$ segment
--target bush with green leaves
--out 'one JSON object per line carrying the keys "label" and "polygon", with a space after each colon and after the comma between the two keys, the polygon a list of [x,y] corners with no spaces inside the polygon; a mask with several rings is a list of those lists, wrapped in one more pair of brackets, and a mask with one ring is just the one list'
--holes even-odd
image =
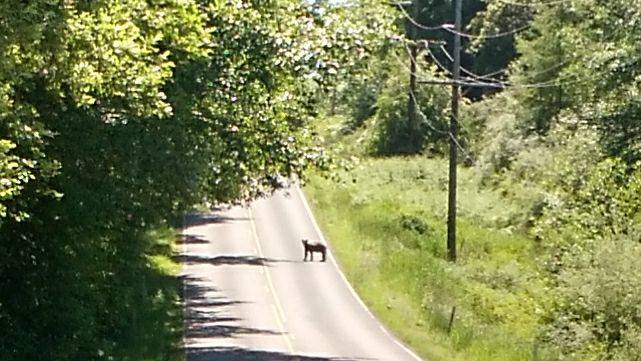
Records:
{"label": "bush with green leaves", "polygon": [[542,243],[547,253],[546,263],[557,298],[555,307],[548,313],[544,336],[565,354],[584,360],[616,359],[621,360],[637,360],[635,350],[639,347],[633,342],[638,338],[641,325],[641,270],[638,266],[638,260],[641,255],[641,198],[641,171],[635,167],[631,168],[622,161],[608,158],[600,162],[589,164],[585,162],[558,162],[557,167],[558,181],[548,189],[549,200],[533,230]]}
{"label": "bush with green leaves", "polygon": [[464,109],[468,119],[475,119],[483,125],[476,137],[480,139],[477,140],[473,149],[477,157],[475,166],[480,172],[484,181],[488,181],[494,176],[510,169],[516,157],[523,151],[529,147],[533,140],[524,138],[515,125],[515,116],[514,108],[518,106],[512,98],[504,94],[500,94],[474,104]]}
{"label": "bush with green leaves", "polygon": [[361,71],[346,83],[342,93],[345,98],[345,102],[351,117],[347,123],[348,127],[353,130],[361,126],[369,119],[376,114],[378,108],[377,103],[379,97],[387,81],[394,73],[393,69],[396,63],[393,60],[393,50],[383,44],[378,50],[376,54],[371,57]]}
{"label": "bush with green leaves", "polygon": [[562,350],[564,354],[572,356],[579,360],[602,360],[606,359],[631,361],[638,360],[641,350],[639,342],[641,326],[641,269],[638,265],[638,261],[641,256],[641,244],[624,237],[614,239],[598,239],[583,245],[575,244],[568,248],[561,260],[562,264],[555,276],[557,298],[555,306],[548,315],[545,337],[549,342]]}
{"label": "bush with green leaves", "polygon": [[375,114],[377,109],[376,104],[380,89],[377,85],[369,82],[365,82],[355,86],[353,90],[354,93],[351,107],[351,120],[348,125],[353,129],[360,127],[364,122]]}
{"label": "bush with green leaves", "polygon": [[446,89],[434,87],[418,87],[415,93],[417,113],[415,122],[411,122],[408,116],[409,89],[407,83],[400,81],[404,76],[404,72],[399,72],[393,76],[390,76],[377,100],[376,106],[377,110],[375,117],[377,132],[373,142],[373,150],[377,155],[414,154],[427,150],[433,153],[442,153],[445,142],[449,139],[447,135],[449,131],[445,110],[448,105],[448,95]]}

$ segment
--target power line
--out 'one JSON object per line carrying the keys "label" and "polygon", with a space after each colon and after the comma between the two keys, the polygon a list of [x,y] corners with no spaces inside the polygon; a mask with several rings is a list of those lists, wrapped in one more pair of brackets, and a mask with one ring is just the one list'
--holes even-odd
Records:
{"label": "power line", "polygon": [[[535,72],[531,72],[526,75],[531,76],[535,76],[543,74],[561,67],[570,63],[571,59],[566,59],[551,66],[547,68]],[[482,75],[477,75],[466,69],[462,68],[465,72],[478,78],[483,79],[486,77],[490,77],[494,75],[506,72],[509,69],[504,68],[497,71]],[[453,61],[452,56],[448,53],[446,48],[441,44],[440,49],[450,61]],[[494,78],[494,80],[501,81],[499,80]]]}
{"label": "power line", "polygon": [[[417,97],[414,91],[410,90],[410,95],[417,106],[416,109],[418,113],[421,117],[424,123],[431,129],[435,132],[442,135],[447,135],[448,138],[452,140],[468,161],[472,161],[475,160],[471,157],[470,152],[467,151],[453,135],[450,131],[440,129],[432,124],[432,123],[418,105]],[[459,118],[456,117],[458,124],[462,125]]]}
{"label": "power line", "polygon": [[[502,69],[498,71],[484,75],[478,75],[466,69],[464,71],[475,78],[487,81],[476,81],[467,77],[457,81],[452,79],[446,80],[435,78],[427,78],[418,74],[418,70],[414,71],[414,74],[417,78],[424,79],[423,83],[427,83],[449,85],[468,86],[473,87],[477,86],[503,88],[534,88],[555,87],[585,81],[579,79],[567,82],[560,82],[561,78],[556,79],[548,82],[543,82],[527,84],[516,84],[503,81],[499,79],[489,77],[489,75],[495,75],[507,71],[507,69]],[[425,124],[434,131],[440,134],[447,134],[450,139],[469,161],[474,161],[470,154],[460,143],[452,133],[439,129],[433,125],[419,107],[416,108],[418,112]],[[428,46],[424,47],[436,65],[452,76],[452,72],[438,60]],[[531,76],[545,73],[560,67],[570,62],[570,58],[535,73],[527,74]],[[408,69],[404,62],[400,59],[396,53],[391,53],[394,57],[405,70],[413,73],[412,69]],[[446,50],[442,44],[441,49],[449,60],[453,60],[451,55]],[[409,91],[413,102],[417,104],[415,92]],[[458,117],[453,114],[449,115],[456,120],[457,124],[463,125]],[[409,56],[413,56],[406,42],[405,48]]]}
{"label": "power line", "polygon": [[424,30],[434,31],[439,30],[444,30],[459,36],[472,39],[491,39],[498,38],[515,34],[524,30],[530,27],[529,24],[518,28],[500,33],[487,35],[481,35],[465,33],[455,29],[451,24],[442,24],[435,26],[427,26],[420,23],[409,14],[402,5],[397,3],[397,6],[401,11],[406,19],[410,21],[414,26]]}
{"label": "power line", "polygon": [[[557,87],[572,84],[580,83],[584,81],[579,79],[562,82],[562,80],[570,77],[569,75],[545,82],[518,84],[491,77],[493,75],[507,71],[507,69],[503,69],[483,75],[477,74],[461,66],[462,71],[470,76],[464,77],[456,83],[463,86],[472,87],[485,87],[501,89],[510,88],[542,88]],[[528,74],[526,76],[535,76],[546,73],[561,67],[571,62],[571,59],[567,59],[540,71]],[[428,78],[415,74],[418,78],[422,79],[421,83],[432,84],[452,85],[454,81],[450,80],[445,81],[438,79]],[[451,71],[437,59],[431,50],[426,46],[428,53],[437,66],[446,72],[451,75]],[[443,45],[441,45],[441,50],[451,62],[453,57],[447,51]],[[406,49],[409,47],[405,44]]]}
{"label": "power line", "polygon": [[[480,79],[487,80],[495,82],[502,82],[502,81],[491,76],[504,73],[508,70],[505,68],[489,73],[481,75],[475,73],[461,66],[461,70],[471,76],[475,78]],[[453,62],[453,58],[446,49],[444,45],[440,45],[441,50],[448,59],[449,61]],[[430,52],[431,57],[434,58],[434,55]]]}
{"label": "power line", "polygon": [[454,136],[450,133],[448,133],[450,138],[455,144],[457,147],[462,153],[466,159],[467,160],[471,162],[475,161],[474,160],[470,155]]}
{"label": "power line", "polygon": [[[489,81],[489,83],[498,85],[496,86],[502,88],[506,87],[506,83],[500,80],[492,78],[481,76],[474,73],[462,67],[460,67],[462,71],[476,79],[479,80]],[[426,50],[432,60],[441,68],[448,72],[449,71],[437,58],[428,47]],[[452,59],[448,52],[447,54],[448,59]]]}
{"label": "power line", "polygon": [[[428,78],[417,73],[415,73],[416,78],[419,79],[419,82],[425,84],[433,84],[450,85],[457,84],[462,86],[475,87],[489,87],[502,89],[508,87],[504,85],[485,82],[480,82],[466,79],[455,82],[451,79]],[[396,54],[393,55],[396,61],[408,72],[412,72],[412,70],[408,68]],[[451,74],[447,67],[442,69]],[[441,63],[438,67],[444,67]]]}
{"label": "power line", "polygon": [[[479,83],[467,82],[461,85],[475,86],[473,85],[482,86],[493,86],[497,88],[504,88],[507,86],[506,83],[500,80],[492,78],[488,78],[473,73],[465,68],[461,67],[461,70],[479,79],[488,80],[491,82],[489,83]],[[447,67],[440,62],[434,55],[430,49],[426,47],[427,52],[437,66],[445,71],[450,74],[451,73]],[[445,52],[448,59],[453,60],[449,53]],[[426,79],[421,77],[429,82],[434,81],[434,79]],[[412,55],[406,45],[406,49],[408,50],[408,55],[412,56]],[[507,71],[503,69],[496,73]]]}
{"label": "power line", "polygon": [[[431,129],[437,133],[442,134],[449,134],[449,132],[444,130],[439,129],[431,123],[431,122],[423,112],[420,108],[421,107],[417,106],[417,111],[422,118],[425,124]],[[413,101],[418,105],[418,102],[415,94],[411,89],[410,91],[410,95]]]}
{"label": "power line", "polygon": [[[502,89],[509,87],[516,88],[534,88],[557,87],[562,85],[580,82],[580,80],[576,80],[571,82],[560,83],[558,78],[552,81],[528,84],[516,84],[492,77],[493,76],[508,71],[504,68],[494,72],[482,75],[477,74],[463,67],[459,68],[470,77],[463,77],[464,81],[461,85],[472,87],[486,87]],[[500,33],[488,35],[478,35],[466,33],[452,29],[452,24],[443,24],[436,26],[427,26],[419,23],[410,15],[400,3],[396,3],[397,7],[401,10],[407,20],[408,20],[416,27],[427,30],[445,30],[455,35],[468,38],[492,39],[515,34],[530,27],[529,24],[512,30]],[[532,76],[542,74],[560,67],[570,62],[568,59],[541,71],[527,75]],[[573,0],[552,0],[550,1],[542,2],[535,5],[544,5],[570,2]],[[429,47],[426,47],[432,58],[439,67],[451,74],[451,72],[437,60],[433,53],[429,51]],[[442,44],[441,49],[448,59],[453,62],[453,58]],[[506,3],[510,3],[516,5],[529,5],[524,3],[511,2],[508,0],[496,0]],[[425,81],[428,82],[434,82],[433,78]],[[440,81],[435,82],[440,84]]]}
{"label": "power line", "polygon": [[[474,161],[472,153],[465,148],[453,135],[451,132],[440,129],[433,124],[419,106],[415,108],[425,124],[436,133],[446,135],[457,147],[468,161]],[[417,78],[428,79],[428,81],[438,82],[445,85],[451,85],[455,83],[452,81],[443,81],[442,79],[434,78],[430,79],[416,74]],[[396,53],[392,53],[392,55],[399,64],[401,64],[403,69],[409,73],[411,71]],[[457,84],[465,86],[478,86],[479,83],[461,81]],[[457,124],[464,128],[469,133],[471,133],[465,124],[459,117],[456,117]],[[410,89],[410,95],[414,103],[418,105],[417,95]],[[447,69],[439,62],[437,65],[442,68]],[[540,86],[545,83],[539,83]],[[569,83],[563,83],[568,85]],[[454,116],[451,113],[450,116]]]}
{"label": "power line", "polygon": [[557,0],[542,2],[524,3],[505,0],[495,0],[497,1],[504,4],[517,6],[526,7],[542,6],[553,5],[572,2],[572,0]]}
{"label": "power line", "polygon": [[479,35],[466,33],[453,29],[449,26],[444,25],[441,28],[453,34],[470,39],[493,39],[513,35],[527,29],[532,25],[528,24],[521,27],[511,30],[499,33],[487,35]]}
{"label": "power line", "polygon": [[[493,78],[486,78],[479,76],[466,69],[465,72],[474,76],[472,78],[464,77],[462,81],[458,81],[459,84],[463,86],[476,87],[486,87],[502,89],[509,88],[513,88],[517,89],[522,88],[541,88],[556,87],[583,82],[586,80],[577,79],[570,81],[561,81],[570,77],[570,75],[545,82],[522,84],[513,83]],[[431,50],[427,47],[427,51],[431,58],[439,68],[451,75],[452,75],[451,71],[437,59]],[[421,79],[424,79],[423,83],[444,84],[452,84],[454,80],[444,81],[437,79],[427,79],[421,76]],[[547,72],[564,65],[563,63],[569,63],[568,59],[538,73]],[[493,79],[489,81],[487,81],[488,79]]]}
{"label": "power line", "polygon": [[[431,122],[427,116],[421,109],[415,93],[411,88],[409,92],[412,101],[417,105],[416,110],[421,117],[424,123],[431,129],[435,132],[442,135],[446,135],[450,138],[452,138],[452,133],[446,130],[440,129]],[[452,139],[456,144],[457,146],[465,156],[468,161],[473,161],[473,159],[468,151],[454,138]],[[398,62],[402,64],[405,70],[410,71],[407,67],[397,55],[393,53],[393,55]],[[463,125],[458,117],[456,117],[458,123]]]}
{"label": "power line", "polygon": [[[459,85],[470,86],[489,87],[502,88],[506,88],[508,85],[504,82],[499,80],[493,79],[492,82],[463,81],[458,81]],[[449,74],[452,75],[451,71],[438,60],[430,49],[426,47],[428,53],[437,66],[445,71]],[[446,84],[451,85],[454,83],[452,80],[446,81],[442,81],[435,79],[429,79],[418,76],[422,79],[424,79],[424,83],[426,82],[428,83],[433,82]],[[475,74],[465,69],[465,72],[475,75]],[[469,78],[464,78],[465,80],[469,80]],[[408,51],[408,55],[412,56],[411,55]]]}

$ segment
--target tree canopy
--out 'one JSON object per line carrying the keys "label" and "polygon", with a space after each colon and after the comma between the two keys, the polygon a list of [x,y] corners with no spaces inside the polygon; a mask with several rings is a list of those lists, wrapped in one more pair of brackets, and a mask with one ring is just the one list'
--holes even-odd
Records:
{"label": "tree canopy", "polygon": [[[121,347],[141,335],[141,308],[157,309],[170,295],[151,287],[143,275],[148,266],[149,232],[173,222],[193,205],[249,200],[281,186],[280,177],[305,178],[304,171],[313,167],[326,169],[330,162],[307,126],[315,113],[314,105],[339,74],[349,72],[365,56],[387,26],[384,18],[373,25],[356,19],[343,7],[302,1],[134,0],[100,1],[68,0],[7,1],[0,6],[0,116],[0,327],[11,332],[0,335],[0,357],[4,360],[67,360],[126,359]],[[364,2],[348,6],[376,10]]]}

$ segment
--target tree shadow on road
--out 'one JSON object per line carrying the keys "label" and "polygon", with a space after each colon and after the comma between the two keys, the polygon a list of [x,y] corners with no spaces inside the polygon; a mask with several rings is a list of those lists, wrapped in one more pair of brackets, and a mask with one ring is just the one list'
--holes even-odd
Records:
{"label": "tree shadow on road", "polygon": [[263,266],[269,266],[273,263],[282,262],[291,262],[286,260],[278,260],[269,258],[250,256],[252,255],[224,256],[211,257],[195,255],[178,255],[173,257],[173,261],[185,264],[209,264],[214,266],[231,265],[240,265]]}
{"label": "tree shadow on road", "polygon": [[210,243],[209,241],[204,238],[204,236],[200,235],[182,234],[184,235],[179,235],[178,239],[176,240],[175,244],[179,245],[196,244],[205,244]]}
{"label": "tree shadow on road", "polygon": [[191,227],[212,224],[218,224],[235,222],[240,221],[247,221],[251,219],[244,217],[231,217],[216,213],[212,213],[206,214],[200,213],[202,214],[191,214],[186,216],[183,220],[184,224],[181,226],[186,227]]}
{"label": "tree shadow on road", "polygon": [[193,301],[208,300],[209,298],[205,296],[207,292],[215,292],[218,290],[213,287],[208,285],[204,285],[200,279],[195,277],[185,276],[185,275],[177,277],[182,287],[182,300],[183,304],[188,299],[190,303]]}
{"label": "tree shadow on road", "polygon": [[210,324],[200,324],[196,323],[190,325],[186,330],[185,336],[189,338],[233,338],[242,335],[266,335],[270,336],[275,335],[275,336],[282,335],[282,333],[277,331],[232,325]]}
{"label": "tree shadow on road", "polygon": [[269,335],[280,335],[283,333],[277,331],[247,327],[235,324],[242,321],[240,318],[229,316],[223,308],[243,303],[245,302],[224,299],[217,297],[211,297],[210,294],[217,291],[215,287],[204,284],[198,278],[184,277],[182,279],[186,307],[184,317],[186,338],[231,338],[246,334]]}
{"label": "tree shadow on road", "polygon": [[211,360],[222,361],[350,361],[373,360],[368,358],[351,358],[335,357],[315,356],[299,355],[280,352],[276,351],[258,350],[246,348],[230,347],[204,347],[202,348],[192,348],[186,350],[187,361],[207,361]]}

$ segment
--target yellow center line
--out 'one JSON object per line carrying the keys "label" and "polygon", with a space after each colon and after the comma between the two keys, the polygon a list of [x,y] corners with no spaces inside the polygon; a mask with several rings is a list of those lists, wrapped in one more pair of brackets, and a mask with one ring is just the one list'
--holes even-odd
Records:
{"label": "yellow center line", "polygon": [[[290,353],[294,354],[294,351],[291,340],[285,329],[284,325],[286,318],[280,301],[277,295],[267,266],[263,262],[262,267],[263,268],[269,290],[275,305],[275,311],[274,313],[278,327],[284,339]],[[265,259],[259,240],[251,206],[248,206],[248,217],[250,221],[251,231],[253,240],[255,241],[258,254],[261,259]]]}

